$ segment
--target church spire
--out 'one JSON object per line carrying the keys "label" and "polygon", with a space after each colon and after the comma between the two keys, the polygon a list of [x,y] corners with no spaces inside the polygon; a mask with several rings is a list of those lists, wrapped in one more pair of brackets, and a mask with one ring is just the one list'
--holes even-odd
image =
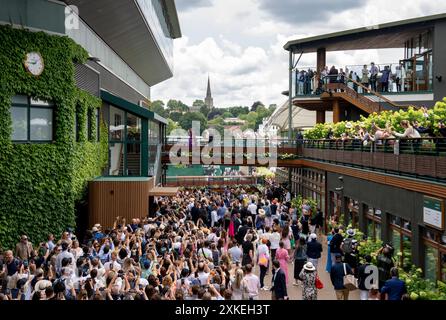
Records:
{"label": "church spire", "polygon": [[210,78],[208,74],[208,76],[207,91],[205,101],[205,105],[210,109],[212,109],[214,107],[213,102],[213,100],[211,92],[210,83]]}

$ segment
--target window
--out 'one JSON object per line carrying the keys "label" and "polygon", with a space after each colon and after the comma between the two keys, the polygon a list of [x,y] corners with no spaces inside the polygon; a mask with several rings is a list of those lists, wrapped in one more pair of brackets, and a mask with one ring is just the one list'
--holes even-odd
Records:
{"label": "window", "polygon": [[94,139],[92,129],[92,110],[90,109],[88,109],[87,114],[87,140],[91,141],[95,141],[92,139]]}
{"label": "window", "polygon": [[[141,118],[110,105],[110,111],[109,115],[110,119],[110,125],[109,156],[109,175],[114,176],[141,176]],[[99,113],[97,113],[96,118],[99,122]]]}
{"label": "window", "polygon": [[14,96],[12,100],[11,112],[12,124],[12,141],[19,142],[51,142],[53,139],[53,104],[50,102],[39,100],[27,97],[27,96],[20,95],[18,96]]}
{"label": "window", "polygon": [[446,235],[436,230],[425,228],[423,231],[424,255],[424,266],[425,276],[427,279],[446,281]]}
{"label": "window", "polygon": [[372,239],[376,240],[380,240],[381,238],[381,210],[373,208],[368,208],[366,205],[365,209],[367,222],[367,236]]}
{"label": "window", "polygon": [[392,234],[391,238],[392,240],[392,244],[395,250],[396,258],[398,259],[398,263],[404,270],[408,270],[412,264],[411,241],[412,237],[411,226],[410,222],[397,216],[389,215],[390,225],[390,229]]}
{"label": "window", "polygon": [[100,111],[97,107],[95,110],[96,132],[95,141],[98,142],[100,141]]}

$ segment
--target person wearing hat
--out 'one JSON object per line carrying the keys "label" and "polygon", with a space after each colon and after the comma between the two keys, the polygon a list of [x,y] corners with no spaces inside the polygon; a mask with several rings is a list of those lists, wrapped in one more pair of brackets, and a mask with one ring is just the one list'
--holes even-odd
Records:
{"label": "person wearing hat", "polygon": [[312,263],[315,268],[317,268],[318,264],[318,260],[321,258],[321,254],[323,250],[322,248],[322,244],[321,243],[317,241],[317,236],[315,233],[311,233],[309,238],[309,242],[307,244],[307,251],[308,261]]}
{"label": "person wearing hat", "polygon": [[353,270],[354,274],[357,270],[357,268],[359,261],[359,257],[357,251],[357,241],[353,238],[356,234],[355,230],[351,228],[347,230],[347,237],[343,242],[342,246],[342,250],[344,254],[344,261],[349,264],[349,265]]}
{"label": "person wearing hat", "polygon": [[299,276],[302,281],[302,299],[305,300],[317,300],[317,294],[316,281],[317,275],[316,268],[313,264],[313,263],[309,261],[309,262],[306,263],[301,271]]}
{"label": "person wearing hat", "polygon": [[258,212],[258,214],[255,219],[255,225],[257,230],[264,229],[265,225],[265,222],[266,214],[264,209],[259,209]]}

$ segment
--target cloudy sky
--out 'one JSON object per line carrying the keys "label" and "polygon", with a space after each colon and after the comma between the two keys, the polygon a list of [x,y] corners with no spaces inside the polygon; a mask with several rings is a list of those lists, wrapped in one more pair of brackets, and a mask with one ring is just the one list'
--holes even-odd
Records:
{"label": "cloudy sky", "polygon": [[[152,100],[160,99],[166,102],[171,98],[179,99],[189,105],[196,99],[204,99],[208,73],[211,78],[211,85],[215,106],[222,107],[241,105],[250,105],[259,100],[266,104],[281,104],[287,99],[280,93],[288,88],[288,56],[283,47],[288,40],[295,39],[369,25],[446,12],[446,0],[407,0],[403,1],[383,0],[176,0],[183,37],[174,42],[174,55],[175,64],[174,77],[152,88]],[[371,61],[385,63],[398,62],[401,50],[368,50],[331,53],[327,53],[327,64],[341,66],[367,63]],[[314,66],[316,61],[315,54],[302,56],[299,66]]]}

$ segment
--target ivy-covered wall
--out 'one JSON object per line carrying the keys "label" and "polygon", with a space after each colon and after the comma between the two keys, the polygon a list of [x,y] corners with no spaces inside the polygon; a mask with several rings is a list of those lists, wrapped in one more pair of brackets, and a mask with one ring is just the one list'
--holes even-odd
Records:
{"label": "ivy-covered wall", "polygon": [[[101,138],[99,143],[88,137],[86,125],[88,115],[93,125],[92,132],[95,132],[95,108],[100,108],[101,100],[77,88],[74,79],[74,63],[84,63],[88,56],[87,52],[68,37],[62,37],[39,32],[32,32],[12,28],[8,26],[0,26],[0,188],[0,247],[10,248],[18,241],[20,234],[25,233],[33,243],[43,242],[49,233],[59,234],[68,227],[75,227],[75,203],[85,200],[88,180],[100,175],[107,161],[107,137],[105,124],[101,121]],[[18,143],[11,143],[12,124],[10,109],[12,97],[17,93],[55,102],[53,121],[54,130],[53,143],[38,144]],[[25,71],[23,64],[25,54],[31,51],[39,51],[44,60],[45,68],[40,77],[35,77]],[[75,117],[78,112],[78,126],[82,129],[77,142],[75,136]]]}

